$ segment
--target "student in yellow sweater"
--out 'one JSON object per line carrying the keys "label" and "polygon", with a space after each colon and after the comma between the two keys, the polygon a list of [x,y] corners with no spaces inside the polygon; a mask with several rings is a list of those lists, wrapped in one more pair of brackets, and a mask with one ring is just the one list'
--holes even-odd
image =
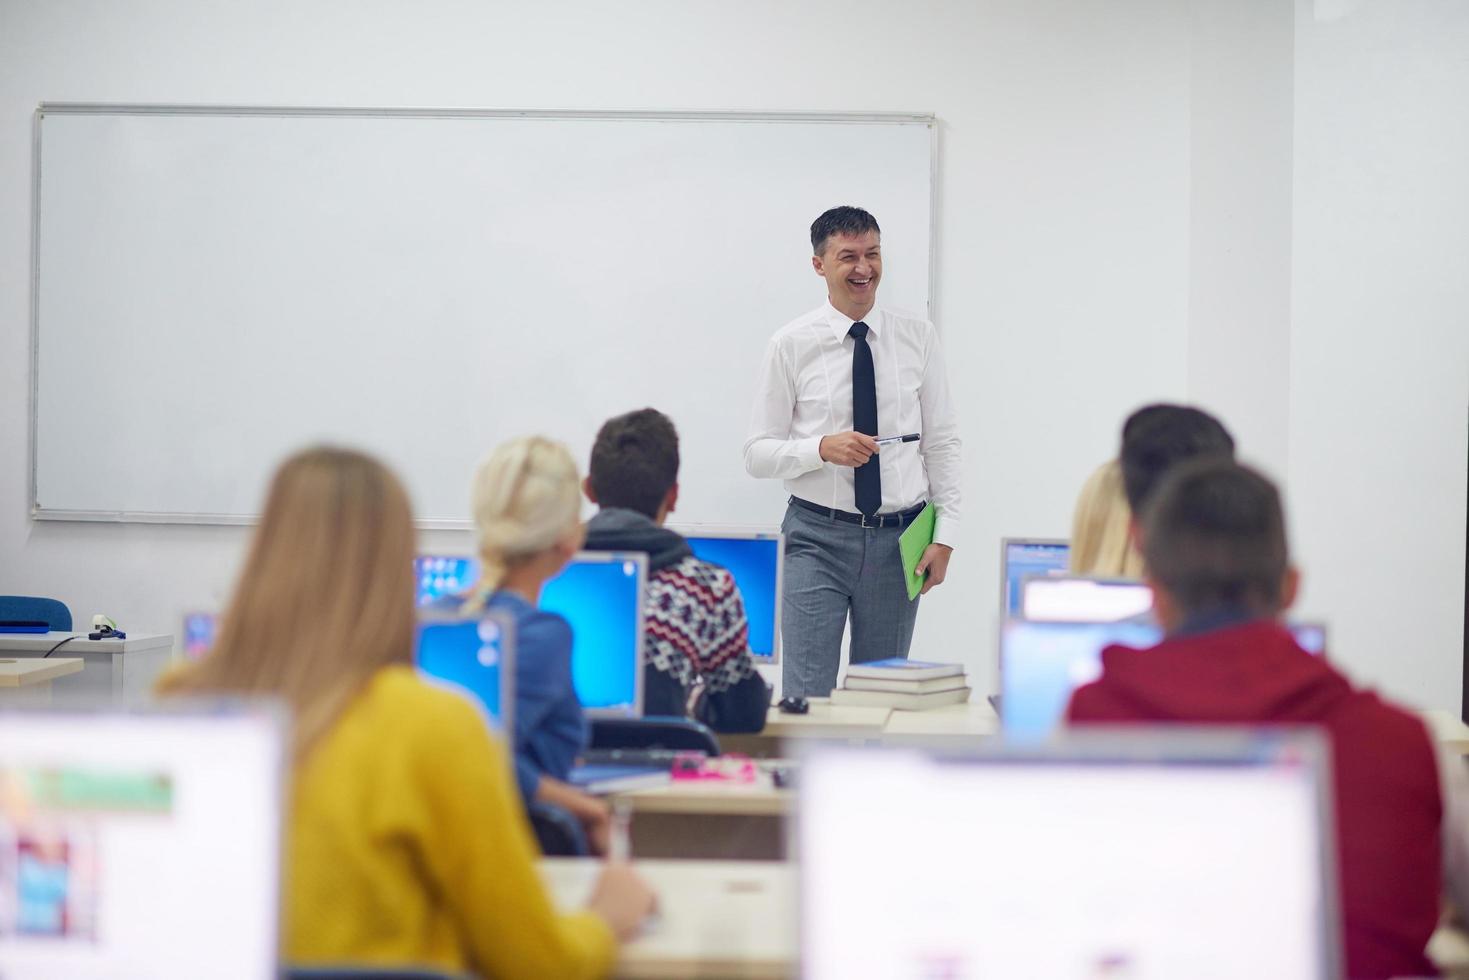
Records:
{"label": "student in yellow sweater", "polygon": [[163,694],[235,693],[279,696],[294,710],[294,778],[286,840],[284,958],[296,964],[410,964],[495,977],[599,977],[614,963],[618,940],[630,937],[653,907],[653,893],[627,865],[608,865],[584,911],[558,914],[533,867],[537,856],[505,751],[469,700],[418,679],[411,665],[414,628],[413,534],[408,497],[397,479],[378,462],[357,452],[310,449],[287,460],[276,474],[241,577],[210,657],[167,676],[159,686]]}

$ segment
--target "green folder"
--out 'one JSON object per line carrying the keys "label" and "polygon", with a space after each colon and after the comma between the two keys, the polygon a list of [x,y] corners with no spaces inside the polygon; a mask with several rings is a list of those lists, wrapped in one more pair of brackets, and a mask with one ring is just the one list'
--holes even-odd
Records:
{"label": "green folder", "polygon": [[899,544],[908,597],[910,601],[916,598],[923,587],[925,576],[916,573],[915,568],[928,546],[933,543],[936,517],[936,510],[930,502],[902,533],[899,538]]}

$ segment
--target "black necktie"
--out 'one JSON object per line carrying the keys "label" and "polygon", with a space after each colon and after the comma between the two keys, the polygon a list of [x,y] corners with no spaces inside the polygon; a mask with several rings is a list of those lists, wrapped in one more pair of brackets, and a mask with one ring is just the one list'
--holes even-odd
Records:
{"label": "black necktie", "polygon": [[[864,322],[858,321],[850,328],[849,335],[854,338],[852,366],[853,416],[854,430],[876,437],[878,433],[878,417],[874,367],[871,349],[866,338],[869,328]],[[879,456],[875,454],[865,463],[854,470],[855,499],[859,511],[870,517],[880,509],[882,495]]]}

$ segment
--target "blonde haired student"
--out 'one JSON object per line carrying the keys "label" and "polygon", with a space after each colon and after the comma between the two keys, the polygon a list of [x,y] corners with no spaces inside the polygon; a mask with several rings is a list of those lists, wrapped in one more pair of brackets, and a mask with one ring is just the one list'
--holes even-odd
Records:
{"label": "blonde haired student", "polygon": [[534,840],[512,784],[508,762],[478,708],[461,696],[421,680],[412,668],[415,540],[408,499],[399,481],[376,460],[356,452],[321,447],[293,455],[278,469],[269,491],[265,510],[211,656],[167,675],[160,683],[161,695],[228,693],[278,696],[293,710],[293,783],[286,840],[284,956],[294,963],[414,964],[498,976],[605,976],[615,959],[617,940],[632,935],[653,904],[649,888],[624,864],[607,867],[585,911],[557,914],[536,872]]}
{"label": "blonde haired student", "polygon": [[492,609],[514,618],[516,635],[514,737],[516,778],[524,801],[554,804],[570,812],[584,825],[593,851],[607,853],[611,813],[607,805],[566,782],[571,768],[587,744],[588,726],[571,678],[572,629],[562,616],[536,608],[544,583],[560,572],[584,542],[584,528],[580,520],[581,480],[574,460],[563,445],[534,435],[507,442],[493,451],[477,469],[470,494],[482,571],[480,581],[462,605],[465,610]]}
{"label": "blonde haired student", "polygon": [[1115,578],[1140,579],[1143,573],[1143,562],[1130,534],[1131,512],[1125,493],[1120,463],[1114,459],[1098,467],[1083,485],[1075,508],[1069,554],[1069,569],[1073,574]]}

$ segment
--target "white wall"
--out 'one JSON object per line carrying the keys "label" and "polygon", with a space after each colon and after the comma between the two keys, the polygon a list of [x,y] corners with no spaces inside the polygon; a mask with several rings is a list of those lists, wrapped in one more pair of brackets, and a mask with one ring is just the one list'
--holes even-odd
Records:
{"label": "white wall", "polygon": [[[26,514],[30,113],[40,100],[358,105],[819,110],[932,110],[944,121],[937,308],[965,426],[969,516],[949,584],[926,600],[916,649],[923,655],[964,658],[989,675],[1000,534],[1065,534],[1074,491],[1088,468],[1112,449],[1118,417],[1144,397],[1184,395],[1188,165],[1187,16],[1173,2],[806,3],[433,3],[266,3],[232,6],[155,2],[0,5],[0,447],[15,464],[0,469],[0,590],[57,595],[82,616],[104,610],[133,630],[170,630],[183,608],[220,603],[226,595],[245,533],[231,528],[35,524]],[[573,261],[657,262],[657,247],[597,229]],[[711,272],[725,279],[740,272],[711,248]],[[761,339],[780,324],[751,325]],[[813,275],[811,306],[822,299]]]}
{"label": "white wall", "polygon": [[1462,676],[1466,467],[1469,406],[1469,61],[1469,5],[1451,0],[1303,3],[1297,4],[1296,55],[1293,320],[1290,383],[1290,472],[1296,548],[1305,570],[1304,611],[1330,619],[1334,654],[1350,671],[1406,698],[1430,705],[1459,706]]}
{"label": "white wall", "polygon": [[1190,209],[1188,397],[1226,420],[1245,458],[1282,480],[1287,472],[1290,350],[1293,20],[1290,5],[1271,0],[1192,0]]}
{"label": "white wall", "polygon": [[[1295,314],[1322,327],[1282,337],[1282,183],[1291,7],[1268,0],[1108,0],[983,0],[979,2],[749,2],[731,5],[652,0],[638,4],[461,2],[197,4],[185,1],[43,4],[0,1],[0,451],[13,463],[0,469],[0,590],[58,595],[81,616],[105,610],[134,630],[174,630],[180,610],[223,601],[246,533],[236,528],[32,524],[26,514],[30,114],[38,100],[340,105],[934,111],[943,122],[937,307],[966,436],[967,521],[948,584],[925,599],[915,654],[967,660],[982,682],[992,673],[999,536],[1067,534],[1075,491],[1088,470],[1114,450],[1120,418],[1147,399],[1197,397],[1229,418],[1249,455],[1289,474],[1299,540],[1312,573],[1327,556],[1342,584],[1316,574],[1312,607],[1331,618],[1353,666],[1434,704],[1457,705],[1458,651],[1444,627],[1463,562],[1464,398],[1451,405],[1459,437],[1435,421],[1407,441],[1443,501],[1457,501],[1457,537],[1439,535],[1452,518],[1422,525],[1430,554],[1416,566],[1446,580],[1431,602],[1403,604],[1435,619],[1411,644],[1423,663],[1401,664],[1363,634],[1358,621],[1377,584],[1352,574],[1387,544],[1363,545],[1360,511],[1321,504],[1343,469],[1335,460],[1295,455],[1303,439],[1337,446],[1333,404],[1385,386],[1332,387],[1340,358],[1390,365],[1406,355],[1332,330],[1332,279],[1298,275]],[[1447,381],[1466,362],[1444,316],[1466,306],[1440,279],[1407,297],[1435,323],[1393,393],[1393,403],[1417,403],[1424,369]],[[1355,189],[1350,181],[1319,187],[1306,215],[1298,160],[1295,264],[1334,270],[1325,220]],[[1400,230],[1433,233],[1427,245],[1399,241],[1387,286],[1425,281],[1419,258],[1438,274],[1464,213],[1439,229],[1425,210]],[[1371,158],[1377,187],[1420,181],[1432,127],[1407,147]],[[657,246],[598,231],[571,261],[657,262]],[[1306,159],[1322,160],[1328,135],[1352,130],[1301,94],[1296,103],[1295,143],[1330,122]],[[1349,82],[1356,100],[1371,95],[1349,77],[1354,50],[1342,48],[1335,70],[1306,78],[1307,92]],[[1241,370],[1289,347],[1290,374]],[[1439,31],[1432,19],[1402,26],[1401,42]],[[1315,65],[1315,35],[1307,33],[1293,54]],[[725,279],[740,272],[711,250],[711,271]],[[1449,189],[1447,159],[1432,175],[1439,195]],[[1334,558],[1351,538],[1356,564]],[[1397,78],[1388,87],[1406,99],[1410,82]],[[1371,108],[1392,116],[1398,101]]]}

